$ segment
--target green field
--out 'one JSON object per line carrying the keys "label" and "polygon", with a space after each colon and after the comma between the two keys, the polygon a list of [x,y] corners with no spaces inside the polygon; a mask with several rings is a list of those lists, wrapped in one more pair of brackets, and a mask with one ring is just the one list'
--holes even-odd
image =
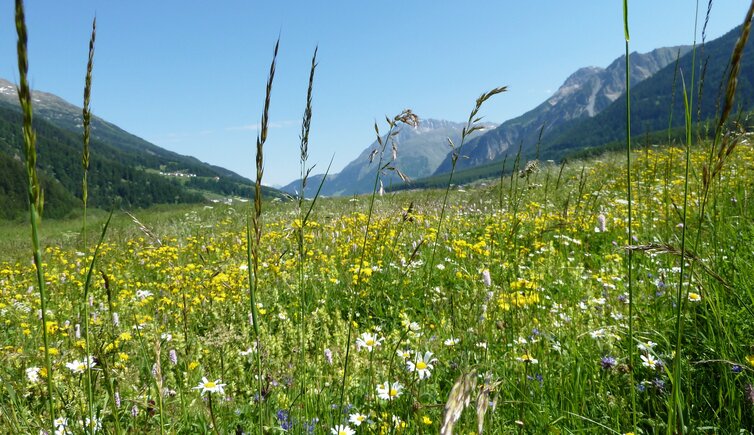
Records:
{"label": "green field", "polygon": [[[108,211],[87,208],[89,161],[89,101],[95,29],[93,24],[84,101],[81,208],[62,219],[41,219],[43,203],[27,74],[26,32],[22,1],[16,0],[19,82],[25,174],[13,177],[14,194],[28,194],[30,222],[0,222],[0,427],[5,434],[175,433],[462,434],[707,434],[750,433],[754,425],[754,155],[745,114],[736,114],[736,79],[754,11],[753,1],[730,61],[730,71],[713,124],[693,123],[695,76],[690,93],[683,87],[683,147],[671,146],[679,131],[655,132],[644,148],[631,150],[630,136],[622,153],[583,148],[567,163],[527,161],[524,153],[496,168],[487,165],[473,174],[498,176],[455,186],[452,173],[434,189],[384,192],[382,180],[392,170],[402,178],[396,130],[420,121],[409,109],[387,120],[387,131],[375,130],[379,147],[369,158],[377,160],[372,194],[345,198],[293,198],[262,188],[263,158],[278,45],[274,50],[256,147],[256,178],[252,202],[169,205]],[[500,86],[479,97],[451,157],[453,172],[469,135],[479,128],[482,103],[507,89]],[[204,177],[186,183],[193,189],[210,188],[221,197],[252,194],[250,185]],[[315,50],[302,126],[300,156],[302,180],[308,180],[308,143],[316,56]],[[628,56],[627,1],[623,1]]]}
{"label": "green field", "polygon": [[[107,215],[99,211],[90,218],[88,250],[82,246],[79,221],[43,221],[44,269],[49,293],[47,330],[52,350],[55,418],[64,418],[71,433],[81,433],[87,414],[86,374],[91,374],[94,419],[110,432],[144,433],[253,432],[260,422],[270,430],[324,433],[343,423],[360,433],[438,433],[446,406],[466,407],[455,426],[458,433],[476,432],[479,414],[487,433],[624,433],[632,430],[632,391],[635,395],[638,429],[650,434],[665,431],[674,381],[673,355],[680,357],[680,395],[683,405],[683,424],[690,433],[737,433],[753,426],[754,273],[754,150],[742,143],[713,182],[702,222],[699,215],[702,186],[698,169],[690,176],[684,276],[680,276],[685,151],[675,148],[647,149],[633,154],[633,241],[628,241],[625,163],[617,154],[561,166],[545,164],[527,177],[507,176],[503,181],[451,189],[442,226],[437,230],[443,191],[415,191],[376,196],[370,216],[370,197],[318,200],[303,232],[297,202],[263,203],[257,300],[259,348],[251,325],[245,224],[249,205],[150,209],[134,213],[143,226],[117,210],[99,253],[89,294],[91,370],[86,370],[83,334],[84,282],[94,243]],[[2,228],[4,258],[18,259],[0,264],[0,319],[3,323],[0,410],[2,426],[26,434],[45,427],[45,373],[34,268],[29,255],[28,225],[6,224]],[[633,341],[629,340],[627,248],[633,249]],[[702,146],[692,152],[691,168],[700,168],[710,151]],[[203,378],[225,386],[213,394],[196,388]]]}

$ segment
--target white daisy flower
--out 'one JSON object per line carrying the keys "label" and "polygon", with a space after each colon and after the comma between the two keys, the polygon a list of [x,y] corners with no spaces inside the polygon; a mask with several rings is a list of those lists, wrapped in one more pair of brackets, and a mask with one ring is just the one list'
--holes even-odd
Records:
{"label": "white daisy flower", "polygon": [[385,400],[392,400],[400,396],[402,393],[403,386],[398,382],[394,382],[391,386],[388,382],[384,382],[376,387],[379,398]]}
{"label": "white daisy flower", "polygon": [[420,381],[431,376],[431,370],[434,368],[432,364],[438,360],[432,357],[433,356],[432,352],[427,351],[422,355],[417,352],[416,355],[416,359],[413,361],[407,361],[407,369],[411,372],[415,372],[418,374]]}
{"label": "white daisy flower", "polygon": [[660,367],[662,364],[661,360],[655,358],[654,356],[650,355],[641,355],[640,357],[642,361],[642,365],[649,368],[654,369]]}
{"label": "white daisy flower", "polygon": [[349,415],[349,422],[357,426],[361,426],[360,425],[367,420],[367,416],[363,414],[357,412]]}
{"label": "white daisy flower", "polygon": [[90,356],[84,358],[83,361],[75,360],[69,363],[66,363],[66,367],[70,369],[74,374],[79,374],[83,373],[88,369],[93,368],[96,364],[92,357]]}
{"label": "white daisy flower", "polygon": [[370,352],[376,347],[380,346],[382,341],[385,339],[381,337],[379,339],[376,334],[372,334],[367,332],[363,332],[356,340],[356,344],[358,349],[366,348]]}
{"label": "white daisy flower", "polygon": [[335,427],[331,428],[331,433],[334,435],[354,435],[355,433],[356,432],[347,425],[336,425]]}
{"label": "white daisy flower", "polygon": [[411,358],[412,351],[410,349],[402,350],[398,349],[396,352],[399,357],[405,360],[407,360],[410,358]]}
{"label": "white daisy flower", "polygon": [[198,386],[192,388],[200,391],[202,395],[206,392],[223,394],[224,392],[223,388],[226,384],[221,383],[220,379],[214,381],[210,381],[204,376]]}
{"label": "white daisy flower", "polygon": [[451,337],[445,340],[444,340],[443,344],[446,346],[451,347],[459,343],[461,341],[457,338],[455,338]]}
{"label": "white daisy flower", "polygon": [[646,352],[648,352],[656,346],[656,343],[655,343],[650,340],[645,343],[639,343],[637,346],[639,350]]}

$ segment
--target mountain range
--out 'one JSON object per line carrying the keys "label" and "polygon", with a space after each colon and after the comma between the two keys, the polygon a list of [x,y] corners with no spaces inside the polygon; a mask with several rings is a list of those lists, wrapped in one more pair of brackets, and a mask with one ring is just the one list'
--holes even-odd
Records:
{"label": "mountain range", "polygon": [[[448,139],[452,140],[456,146],[460,144],[462,129],[466,124],[442,120],[426,119],[420,121],[419,126],[400,125],[396,133],[392,138],[397,146],[396,159],[392,165],[411,179],[424,177],[432,175],[445,158],[450,150]],[[328,175],[320,193],[324,195],[350,195],[371,192],[374,188],[375,176],[379,158],[370,159],[370,155],[381,146],[376,139],[355,159],[348,164],[338,173]],[[323,175],[319,174],[310,177],[307,183],[305,196],[313,196],[320,184]],[[387,170],[381,180],[386,188],[403,182],[394,171]],[[298,194],[301,187],[300,178],[280,189],[291,194]],[[472,133],[471,138],[476,137],[484,131],[494,128],[496,124],[482,123],[484,130]],[[391,146],[387,146],[385,162],[391,158]],[[384,135],[382,141],[387,139]]]}
{"label": "mountain range", "polygon": [[[684,125],[683,85],[680,80],[685,80],[688,93],[694,92],[693,122],[712,119],[718,115],[728,78],[731,55],[741,32],[740,26],[724,35],[697,48],[696,75],[697,86],[690,86],[692,72],[692,53],[687,53],[678,60],[677,69],[675,63],[667,66],[631,89],[631,136],[640,137],[650,132],[663,131]],[[561,158],[576,150],[582,152],[586,147],[598,151],[611,142],[623,140],[626,134],[625,95],[621,95],[616,101],[597,115],[578,123],[567,124],[553,131],[542,143],[543,152],[552,158]],[[734,112],[743,113],[754,110],[754,45],[749,41],[742,54],[735,97]]]}
{"label": "mountain range", "polygon": [[[505,122],[495,129],[469,142],[462,152],[467,157],[458,161],[456,171],[477,166],[500,158],[507,152],[516,153],[521,143],[525,151],[536,146],[540,133],[545,137],[563,125],[576,121],[594,117],[608,107],[626,91],[625,70],[625,56],[621,56],[613,61],[608,67],[585,67],[574,72],[552,96],[529,112]],[[631,58],[631,68],[630,75],[633,86],[651,77],[660,70],[676,60],[676,58],[689,52],[691,48],[687,46],[659,48],[647,53],[632,53]],[[440,174],[451,171],[451,161],[449,155],[438,168],[435,173]]]}
{"label": "mountain range", "polygon": [[[523,159],[548,159],[559,160],[573,156],[597,153],[621,145],[626,133],[625,100],[625,55],[617,58],[606,67],[583,67],[570,75],[555,93],[529,112],[507,121],[468,140],[456,165],[454,182],[462,183],[481,178],[498,177],[501,170],[509,169],[520,146]],[[727,78],[731,54],[741,31],[740,26],[722,36],[698,46],[693,54],[691,46],[682,46],[659,48],[647,53],[630,53],[632,137],[643,137],[652,133],[660,140],[666,141],[668,132],[684,124],[681,79],[686,81],[687,91],[695,96],[694,119],[697,123],[712,119],[717,114]],[[446,185],[451,167],[451,155],[439,130],[436,135],[426,134],[413,137],[412,150],[445,150],[446,154],[430,176],[403,183],[391,179],[392,189],[433,187]],[[375,180],[364,173],[366,158],[374,147],[374,142],[340,173],[328,177],[322,192],[326,194],[348,194],[371,191],[373,184],[349,184],[349,180]],[[754,46],[748,44],[743,53],[736,97],[736,110],[743,113],[754,109],[754,78],[749,72],[754,70]],[[431,130],[437,125],[461,125],[431,119],[426,128]],[[693,55],[696,59],[695,84],[690,83]],[[294,192],[301,184],[299,179],[282,189]],[[500,164],[508,157],[506,169]],[[433,143],[421,143],[424,139]]]}
{"label": "mountain range", "polygon": [[[500,159],[511,150],[514,154],[521,144],[525,153],[535,146],[541,135],[545,138],[569,125],[594,117],[613,104],[625,91],[625,56],[620,56],[607,67],[584,67],[573,73],[554,94],[531,111],[498,125],[488,123],[483,130],[468,138],[462,150],[463,158],[457,160],[456,170],[472,169]],[[417,128],[403,127],[395,138],[399,149],[396,167],[413,179],[446,174],[451,170],[452,164],[448,138],[459,146],[462,129],[466,124],[440,120],[429,119],[421,121]],[[376,140],[366,148],[339,173],[328,175],[320,194],[329,195],[347,195],[371,192],[374,187],[376,162],[370,165],[368,156],[379,145]],[[632,53],[631,58],[631,74],[632,86],[649,78],[690,51],[689,45],[656,49],[648,53]],[[387,188],[400,188],[404,186],[394,173],[386,173],[383,182]],[[308,180],[305,195],[314,195],[323,175],[315,175]],[[291,194],[298,194],[302,180],[296,180],[280,189]]]}
{"label": "mountain range", "polygon": [[[632,79],[631,96],[631,136],[638,140],[652,139],[657,143],[667,143],[669,135],[681,137],[684,123],[683,80],[689,94],[694,94],[693,121],[699,126],[717,116],[728,77],[731,54],[741,33],[740,26],[719,37],[697,47],[695,55],[686,47],[675,47],[648,52],[657,67],[661,62],[666,65],[638,82]],[[529,135],[518,143],[522,146],[522,159],[549,159],[556,160],[598,154],[609,149],[624,148],[626,135],[625,92],[621,92],[619,96],[592,116],[581,116],[574,119],[555,122],[545,115],[529,127]],[[471,156],[470,160],[479,155],[489,155],[488,159],[477,159],[474,165],[456,172],[454,182],[463,183],[482,178],[499,177],[501,170],[508,170],[518,150],[518,145],[509,150],[510,144],[501,133],[516,123],[525,124],[528,113],[518,118],[505,122],[498,128],[469,143],[463,154]],[[749,42],[743,51],[735,96],[735,112],[743,114],[754,110],[754,46]],[[446,185],[448,178],[447,166],[441,166],[432,177],[414,181],[410,188]],[[636,65],[646,65],[647,56],[633,53],[630,57],[632,75],[637,76]],[[616,78],[626,59],[621,56],[606,69]],[[547,113],[542,109],[551,98],[528,114]],[[509,156],[507,168],[502,167],[501,160],[505,160],[505,155]],[[579,103],[577,98],[572,114],[578,112]],[[695,85],[690,82],[695,67]],[[544,124],[542,138],[537,135]],[[568,90],[570,78],[563,86]],[[554,107],[564,104],[561,99]],[[590,107],[582,101],[581,107]],[[698,134],[703,134],[703,129],[698,129]],[[562,88],[554,95],[560,95]]]}

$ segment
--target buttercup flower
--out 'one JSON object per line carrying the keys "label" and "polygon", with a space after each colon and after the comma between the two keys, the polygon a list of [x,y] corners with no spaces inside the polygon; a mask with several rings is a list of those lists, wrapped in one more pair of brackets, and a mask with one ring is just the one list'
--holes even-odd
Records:
{"label": "buttercup flower", "polygon": [[530,353],[525,353],[519,357],[515,359],[521,362],[533,364],[537,364],[538,360],[534,358],[533,357]]}

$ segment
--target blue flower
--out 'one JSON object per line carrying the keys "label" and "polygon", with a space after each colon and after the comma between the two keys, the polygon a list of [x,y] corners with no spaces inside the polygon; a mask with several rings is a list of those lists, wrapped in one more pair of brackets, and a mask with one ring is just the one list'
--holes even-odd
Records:
{"label": "blue flower", "polygon": [[610,356],[606,356],[601,359],[600,363],[602,367],[604,370],[608,370],[612,368],[616,365],[617,362],[615,358]]}

